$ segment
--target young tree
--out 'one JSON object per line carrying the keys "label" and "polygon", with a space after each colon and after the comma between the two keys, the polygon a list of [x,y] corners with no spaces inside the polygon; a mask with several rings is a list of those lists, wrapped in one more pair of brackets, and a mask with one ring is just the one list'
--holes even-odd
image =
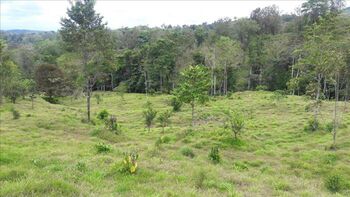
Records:
{"label": "young tree", "polygon": [[118,86],[115,88],[114,89],[115,92],[119,95],[120,95],[121,98],[124,102],[124,95],[127,91],[128,90],[128,86],[126,82],[120,82]]}
{"label": "young tree", "polygon": [[168,110],[164,112],[159,115],[158,120],[160,124],[162,127],[162,131],[164,134],[164,129],[170,122],[171,112]]}
{"label": "young tree", "polygon": [[195,105],[198,101],[200,103],[204,103],[209,100],[209,96],[208,94],[210,87],[210,82],[209,73],[207,68],[201,65],[198,65],[194,66],[190,66],[184,70],[181,74],[181,81],[177,88],[175,90],[175,94],[179,100],[185,103],[187,103],[191,105],[192,115],[192,126],[194,126],[194,119]]}
{"label": "young tree", "polygon": [[145,119],[145,123],[147,127],[149,132],[150,132],[151,128],[152,125],[155,118],[157,114],[157,111],[153,109],[152,105],[150,104],[152,103],[147,103],[147,110],[143,112],[143,115]]}
{"label": "young tree", "polygon": [[243,132],[244,124],[245,124],[244,121],[243,115],[237,112],[227,111],[225,112],[226,116],[226,126],[229,127],[234,134],[234,139],[237,139],[237,135],[241,134]]}
{"label": "young tree", "polygon": [[96,13],[94,9],[95,4],[95,0],[81,0],[70,4],[72,5],[67,11],[68,18],[63,18],[61,21],[62,28],[60,30],[60,34],[63,40],[66,44],[69,49],[77,52],[81,55],[82,59],[83,68],[83,72],[86,82],[85,87],[87,95],[87,118],[90,122],[90,103],[92,88],[95,82],[96,82],[97,74],[98,73],[96,67],[101,64],[95,64],[94,58],[99,57],[101,52],[108,50],[110,44],[109,39],[109,35],[107,31],[106,24],[102,22],[103,17]]}

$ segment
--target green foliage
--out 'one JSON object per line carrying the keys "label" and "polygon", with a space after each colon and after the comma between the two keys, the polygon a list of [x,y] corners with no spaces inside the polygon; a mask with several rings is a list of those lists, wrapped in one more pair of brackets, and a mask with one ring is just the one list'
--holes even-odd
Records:
{"label": "green foliage", "polygon": [[271,99],[277,102],[281,101],[282,99],[287,98],[287,96],[285,92],[286,91],[280,90],[276,90],[271,97]]}
{"label": "green foliage", "polygon": [[102,96],[101,98],[100,94],[95,94],[94,96],[96,100],[96,103],[99,104],[100,104],[101,101],[102,103]]}
{"label": "green foliage", "polygon": [[63,96],[64,92],[65,85],[64,82],[64,76],[63,72],[60,68],[55,65],[47,64],[42,64],[37,67],[35,71],[35,79],[37,86],[38,91],[44,92],[47,97]]}
{"label": "green foliage", "polygon": [[181,102],[188,103],[191,105],[192,111],[192,127],[194,124],[194,111],[195,103],[198,102],[203,104],[209,100],[208,92],[210,87],[210,82],[209,73],[207,68],[201,65],[197,65],[195,66],[190,66],[184,70],[181,74],[181,82],[178,86],[174,92],[176,96]]}
{"label": "green foliage", "polygon": [[208,156],[209,157],[209,161],[210,160],[215,164],[217,164],[221,162],[221,158],[219,154],[219,148],[217,147],[212,147],[210,152]]}
{"label": "green foliage", "polygon": [[180,148],[182,149],[180,150],[182,155],[192,158],[195,156],[195,155],[192,150],[191,148],[187,147],[182,147],[184,148]]}
{"label": "green foliage", "polygon": [[169,143],[171,139],[169,136],[162,136],[158,138],[155,143],[155,146],[159,147],[160,145],[165,143]]}
{"label": "green foliage", "polygon": [[182,102],[176,97],[172,97],[170,103],[173,108],[173,111],[176,112],[180,111],[182,106]]}
{"label": "green foliage", "polygon": [[41,98],[48,102],[52,104],[59,104],[59,101],[57,97],[52,97],[44,96]]}
{"label": "green foliage", "polygon": [[237,136],[241,134],[243,131],[243,130],[245,123],[243,115],[241,113],[229,111],[227,111],[225,112],[226,118],[226,126],[231,129],[231,130],[234,134],[234,138],[237,139]]}
{"label": "green foliage", "polygon": [[311,132],[316,131],[319,129],[320,125],[319,121],[317,119],[313,118],[309,119],[309,120],[304,128],[305,131],[313,131]]}
{"label": "green foliage", "polygon": [[17,119],[21,118],[20,117],[20,115],[19,111],[14,108],[11,108],[12,115],[14,120]]}
{"label": "green foliage", "polygon": [[145,119],[145,123],[148,129],[148,131],[150,131],[151,127],[156,116],[157,115],[157,111],[153,109],[152,105],[149,102],[147,105],[147,110],[143,112],[143,115]]}
{"label": "green foliage", "polygon": [[343,184],[343,180],[341,176],[337,174],[333,174],[329,176],[325,179],[325,185],[328,190],[332,192],[339,192],[342,188]]}
{"label": "green foliage", "polygon": [[121,131],[121,127],[119,123],[118,125],[117,119],[115,115],[110,115],[108,119],[106,117],[105,121],[105,125],[108,129],[116,134],[119,134]]}
{"label": "green foliage", "polygon": [[159,122],[162,128],[162,132],[164,132],[164,128],[170,124],[171,111],[167,110],[164,112],[159,114],[158,119]]}
{"label": "green foliage", "polygon": [[129,153],[124,153],[124,158],[122,162],[121,166],[119,170],[119,172],[123,173],[134,174],[137,172],[138,167],[137,162],[138,156],[137,152],[133,152]]}
{"label": "green foliage", "polygon": [[265,85],[258,85],[258,87],[257,85],[255,89],[258,91],[265,91],[269,88]]}
{"label": "green foliage", "polygon": [[97,153],[107,153],[112,151],[112,147],[109,145],[102,142],[97,144],[96,143],[95,147],[97,151]]}
{"label": "green foliage", "polygon": [[83,172],[87,171],[87,167],[85,163],[84,162],[80,162],[80,160],[76,165],[76,169],[81,172]]}
{"label": "green foliage", "polygon": [[102,120],[106,120],[109,115],[108,111],[104,109],[105,110],[100,111],[97,116],[98,119]]}
{"label": "green foliage", "polygon": [[128,89],[128,84],[125,82],[120,82],[118,86],[115,88],[114,87],[114,91],[122,98],[123,101],[124,99],[124,94],[127,93]]}

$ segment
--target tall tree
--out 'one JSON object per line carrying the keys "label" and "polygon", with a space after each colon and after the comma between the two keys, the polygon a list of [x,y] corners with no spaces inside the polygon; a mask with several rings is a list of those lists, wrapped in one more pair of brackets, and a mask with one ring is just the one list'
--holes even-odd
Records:
{"label": "tall tree", "polygon": [[96,73],[98,72],[97,66],[93,60],[96,56],[97,52],[100,52],[105,50],[109,44],[108,40],[109,36],[107,31],[106,24],[102,22],[103,17],[96,13],[94,9],[95,4],[95,0],[80,0],[70,5],[72,5],[67,11],[68,18],[63,18],[61,21],[62,28],[60,30],[60,34],[68,49],[72,51],[76,51],[80,53],[82,58],[84,76],[86,81],[85,88],[87,95],[87,118],[90,122],[90,101],[92,89],[97,77]]}

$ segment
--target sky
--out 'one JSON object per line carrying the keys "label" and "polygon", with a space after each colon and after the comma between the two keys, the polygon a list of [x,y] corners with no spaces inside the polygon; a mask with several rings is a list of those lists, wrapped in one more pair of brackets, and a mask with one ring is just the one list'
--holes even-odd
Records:
{"label": "sky", "polygon": [[[97,0],[95,8],[97,12],[104,16],[104,21],[108,23],[108,28],[115,29],[125,27],[132,27],[140,25],[146,25],[150,27],[165,25],[178,25],[201,24],[204,22],[211,23],[221,18],[248,17],[253,9],[260,7],[265,7],[273,4],[277,5],[282,13],[293,13],[297,7],[301,5],[304,1],[300,0],[266,1],[259,0],[255,1],[251,0],[239,1],[202,1],[198,0],[194,1],[125,1]],[[29,0],[24,1],[16,0],[1,0],[0,13],[0,30],[19,29],[39,30],[52,31],[57,31],[60,27],[60,19],[66,16],[66,10],[70,5],[67,0],[56,1],[43,0],[39,1]]]}

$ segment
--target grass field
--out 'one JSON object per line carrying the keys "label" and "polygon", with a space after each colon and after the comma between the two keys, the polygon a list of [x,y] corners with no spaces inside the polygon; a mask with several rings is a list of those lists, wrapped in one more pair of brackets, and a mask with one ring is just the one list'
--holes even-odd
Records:
{"label": "grass field", "polygon": [[[59,104],[50,104],[40,98],[36,98],[33,110],[29,100],[19,100],[17,104],[6,103],[0,107],[0,152],[0,196],[179,196],[350,196],[350,109],[344,110],[344,103],[340,102],[342,119],[337,141],[338,150],[334,151],[325,149],[332,144],[332,135],[323,130],[313,132],[305,131],[304,127],[313,113],[306,110],[310,101],[303,97],[290,96],[278,102],[271,100],[272,93],[268,92],[237,92],[229,97],[216,97],[204,106],[197,107],[196,115],[197,119],[195,128],[191,129],[191,114],[190,107],[186,105],[171,117],[171,123],[164,133],[157,122],[149,133],[145,127],[142,114],[147,98],[141,94],[124,94],[124,101],[114,93],[100,92],[93,94],[100,94],[103,99],[97,106],[95,96],[92,100],[92,114],[95,125],[84,123],[85,111],[85,98],[75,100],[70,98],[61,99]],[[233,140],[233,134],[224,128],[224,117],[222,113],[223,109],[233,109],[243,111],[246,122],[244,132],[237,140]],[[132,175],[120,173],[115,168],[123,161],[123,152],[137,151],[139,155],[137,173]],[[117,135],[107,130],[96,117],[97,113],[104,109],[116,116],[122,130],[121,134]],[[169,104],[170,95],[148,96],[157,111],[161,112],[172,108]],[[321,111],[320,122],[324,125],[332,120],[332,102],[324,102]],[[213,146],[218,146],[221,158],[220,164],[213,164],[207,157]],[[338,194],[328,190],[327,184],[332,176],[338,177],[335,182],[339,183]],[[105,153],[98,153],[95,146],[101,142],[111,145],[112,151]],[[20,113],[20,119],[13,119],[11,111],[12,106]],[[159,137],[161,142],[155,145]]]}

